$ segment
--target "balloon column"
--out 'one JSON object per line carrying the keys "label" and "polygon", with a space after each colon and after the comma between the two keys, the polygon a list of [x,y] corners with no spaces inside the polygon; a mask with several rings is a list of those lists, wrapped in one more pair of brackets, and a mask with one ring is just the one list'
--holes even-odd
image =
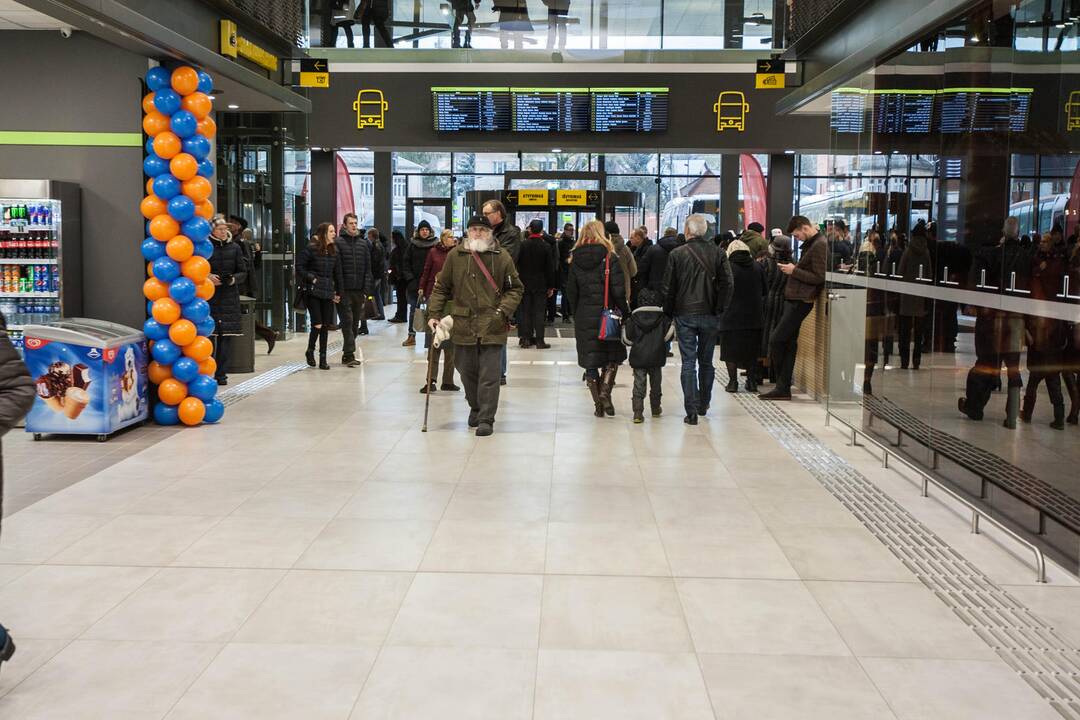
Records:
{"label": "balloon column", "polygon": [[213,423],[221,419],[225,408],[216,397],[215,363],[210,339],[215,327],[208,302],[216,288],[208,278],[213,247],[209,239],[214,208],[210,200],[214,170],[210,141],[216,134],[216,122],[211,118],[213,81],[209,74],[184,65],[170,71],[160,66],[150,69],[145,79],[150,92],[143,98],[143,128],[148,138],[143,168],[148,179],[140,210],[147,220],[147,236],[141,247],[149,275],[143,287],[149,317],[143,327],[151,346],[150,379],[158,388],[159,401],[154,410],[155,421],[162,425]]}

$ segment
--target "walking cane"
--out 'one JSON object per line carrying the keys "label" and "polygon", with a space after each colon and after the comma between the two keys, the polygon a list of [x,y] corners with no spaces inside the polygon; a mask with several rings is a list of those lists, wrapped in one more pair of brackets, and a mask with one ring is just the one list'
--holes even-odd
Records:
{"label": "walking cane", "polygon": [[432,333],[432,339],[427,351],[427,363],[425,391],[425,407],[423,424],[421,432],[427,433],[429,408],[430,404],[432,375],[432,361],[434,346],[434,333]]}

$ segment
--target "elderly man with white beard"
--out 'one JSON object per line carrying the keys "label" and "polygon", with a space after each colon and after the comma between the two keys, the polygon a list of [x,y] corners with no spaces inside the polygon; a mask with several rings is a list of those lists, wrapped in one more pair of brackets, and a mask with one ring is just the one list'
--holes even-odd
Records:
{"label": "elderly man with white beard", "polygon": [[523,286],[510,254],[495,242],[490,222],[484,216],[475,216],[468,221],[466,239],[450,252],[436,281],[428,306],[428,322],[433,332],[444,314],[453,317],[451,340],[455,346],[455,365],[460,375],[470,409],[468,424],[481,437],[492,435],[499,397],[501,370],[501,352],[506,343],[510,320],[523,296]]}

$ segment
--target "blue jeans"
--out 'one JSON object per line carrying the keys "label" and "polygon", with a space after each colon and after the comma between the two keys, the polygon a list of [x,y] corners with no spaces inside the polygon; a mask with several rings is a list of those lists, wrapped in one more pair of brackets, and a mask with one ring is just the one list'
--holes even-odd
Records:
{"label": "blue jeans", "polygon": [[415,335],[415,331],[412,324],[414,315],[418,305],[419,299],[419,290],[411,290],[407,290],[408,313],[406,321],[408,325],[408,333],[411,337]]}
{"label": "blue jeans", "polygon": [[384,306],[384,300],[383,296],[385,291],[385,279],[379,279],[375,285],[373,296],[377,315],[380,317],[384,317],[385,313]]}
{"label": "blue jeans", "polygon": [[684,396],[685,411],[688,416],[702,414],[709,408],[715,376],[713,360],[718,332],[718,317],[710,315],[676,316],[676,331],[682,362],[680,379]]}

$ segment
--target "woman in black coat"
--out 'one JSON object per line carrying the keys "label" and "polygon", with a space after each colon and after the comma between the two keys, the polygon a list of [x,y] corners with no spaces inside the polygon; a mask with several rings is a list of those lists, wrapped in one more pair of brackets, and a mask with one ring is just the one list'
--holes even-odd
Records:
{"label": "woman in black coat", "polygon": [[725,391],[733,393],[738,392],[738,368],[747,369],[746,391],[757,392],[757,382],[756,375],[762,329],[764,325],[764,305],[767,289],[764,267],[753,259],[748,246],[742,240],[733,240],[728,245],[727,254],[732,273],[734,290],[731,301],[720,318],[721,360],[726,363],[729,379]]}
{"label": "woman in black coat", "polygon": [[[779,269],[778,265],[788,263],[792,261],[791,240],[788,236],[778,235],[772,238],[765,257],[762,262],[766,280],[767,292],[764,308],[764,320],[759,357],[769,359],[770,345],[770,336],[778,324],[783,313],[784,305],[784,298],[788,276]],[[769,376],[775,380],[775,368],[770,360],[769,365]]]}
{"label": "woman in black coat", "polygon": [[402,323],[407,321],[407,288],[408,284],[404,267],[408,244],[403,234],[397,230],[392,230],[392,248],[389,254],[389,281],[395,293],[396,299],[396,308],[394,317],[388,321],[392,323]]}
{"label": "woman in black coat", "polygon": [[315,367],[314,351],[317,339],[319,344],[319,369],[330,370],[326,358],[327,353],[328,325],[333,322],[335,313],[334,304],[338,302],[344,284],[342,264],[336,248],[336,231],[332,223],[322,223],[318,227],[311,243],[302,250],[296,265],[298,277],[301,281],[310,319],[309,338],[306,359],[309,366]]}
{"label": "woman in black coat", "polygon": [[239,289],[244,285],[249,271],[246,256],[240,244],[233,241],[226,219],[220,218],[213,223],[210,239],[214,247],[212,255],[209,259],[211,271],[208,279],[215,285],[215,292],[209,302],[212,316],[215,320],[214,355],[216,366],[215,376],[219,385],[227,385],[227,368],[230,356],[232,337],[242,335],[240,295]]}
{"label": "woman in black coat", "polygon": [[602,405],[607,415],[614,415],[611,393],[619,365],[627,359],[626,351],[617,332],[610,340],[599,340],[600,319],[604,304],[606,285],[608,292],[608,307],[617,308],[625,318],[627,311],[624,278],[614,248],[605,233],[603,223],[594,220],[585,225],[570,256],[569,271],[565,290],[575,322],[575,338],[579,366],[585,369],[586,381],[595,404]]}

